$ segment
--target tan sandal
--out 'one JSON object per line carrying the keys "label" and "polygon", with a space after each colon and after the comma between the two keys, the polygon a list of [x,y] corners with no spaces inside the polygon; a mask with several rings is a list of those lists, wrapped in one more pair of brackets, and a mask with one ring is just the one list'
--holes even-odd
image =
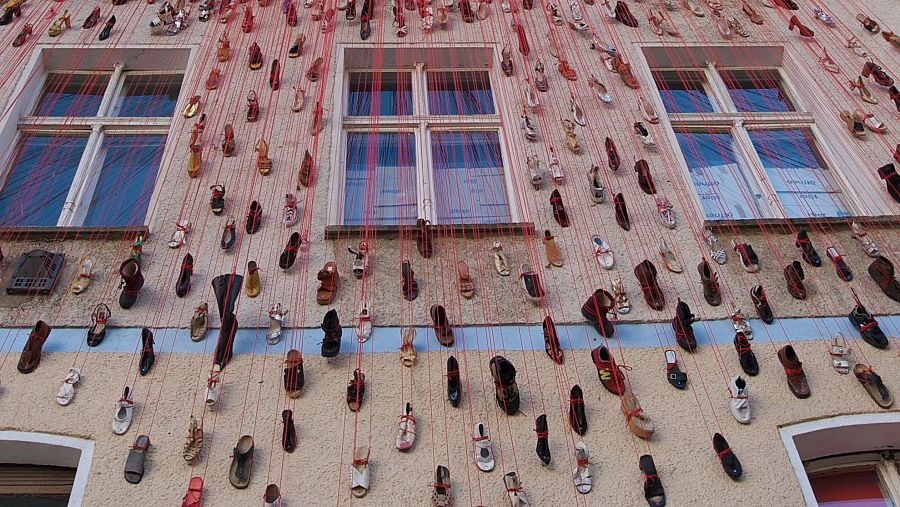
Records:
{"label": "tan sandal", "polygon": [[474,297],[475,289],[474,285],[468,266],[465,261],[459,261],[457,264],[458,279],[460,294],[467,299]]}
{"label": "tan sandal", "polygon": [[845,123],[847,127],[856,138],[861,138],[866,136],[866,130],[863,123],[863,119],[858,117],[854,112],[853,116],[849,111],[844,110],[840,112],[840,117]]}
{"label": "tan sandal", "polygon": [[408,326],[402,329],[401,334],[402,343],[400,349],[400,354],[401,362],[404,366],[411,367],[415,364],[417,353],[413,343],[416,336],[415,328]]}
{"label": "tan sandal", "polygon": [[650,438],[655,433],[655,427],[653,423],[643,412],[633,392],[626,387],[621,397],[621,409],[626,418],[627,424],[630,431],[635,435],[645,440]]}
{"label": "tan sandal", "polygon": [[853,369],[853,373],[857,379],[863,386],[879,407],[887,409],[893,405],[893,396],[883,382],[880,376],[873,371],[871,367],[863,364],[857,364]]}
{"label": "tan sandal", "polygon": [[191,463],[195,461],[202,450],[204,436],[203,429],[199,424],[196,418],[192,414],[190,417],[190,424],[188,434],[183,451],[183,458],[186,462]]}
{"label": "tan sandal", "polygon": [[332,303],[337,288],[338,276],[337,267],[335,261],[328,261],[318,273],[317,278],[321,282],[316,294],[317,303],[324,306]]}
{"label": "tan sandal", "polygon": [[92,276],[93,261],[86,258],[81,260],[78,273],[71,283],[71,291],[75,294],[81,294],[87,289],[91,282]]}
{"label": "tan sandal", "polygon": [[543,238],[543,242],[545,246],[546,254],[549,264],[556,267],[561,267],[564,263],[561,251],[558,245],[555,241],[555,239],[550,230],[545,230]]}

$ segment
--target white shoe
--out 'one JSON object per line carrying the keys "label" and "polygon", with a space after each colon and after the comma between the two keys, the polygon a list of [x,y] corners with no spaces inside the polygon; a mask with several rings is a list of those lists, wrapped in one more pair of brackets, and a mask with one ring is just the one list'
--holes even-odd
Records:
{"label": "white shoe", "polygon": [[864,249],[867,255],[874,258],[880,256],[880,250],[878,246],[872,238],[868,236],[866,231],[856,222],[852,222],[851,225],[852,233],[852,237],[860,242]]}
{"label": "white shoe", "polygon": [[368,465],[369,449],[365,446],[357,447],[351,466],[351,491],[354,496],[358,498],[365,496],[369,488],[370,482],[370,477]]}
{"label": "white shoe", "polygon": [[212,407],[216,405],[220,396],[222,389],[221,368],[219,364],[214,364],[208,379],[205,396],[205,402],[208,407]]}
{"label": "white shoe", "polygon": [[499,241],[495,241],[492,246],[495,268],[500,276],[510,276],[510,271],[507,259],[503,251],[501,243]]}
{"label": "white shoe", "polygon": [[168,243],[168,248],[178,249],[186,243],[186,235],[188,231],[190,231],[192,225],[190,221],[183,223],[175,222],[175,229]]}
{"label": "white shoe", "polygon": [[489,472],[493,470],[495,465],[495,461],[492,451],[492,442],[487,434],[483,424],[479,422],[475,424],[472,438],[474,446],[476,467],[483,472]]}
{"label": "white shoe", "polygon": [[573,94],[570,94],[570,110],[573,120],[578,124],[582,126],[586,126],[586,121],[583,110],[576,102]]}
{"label": "white shoe", "polygon": [[591,239],[592,247],[593,245],[594,254],[593,254],[601,268],[606,270],[610,270],[614,267],[615,261],[613,253],[608,243],[599,236],[595,235]]}
{"label": "white shoe", "polygon": [[414,445],[416,438],[416,422],[412,410],[411,404],[408,402],[406,404],[404,414],[400,416],[399,430],[396,439],[396,447],[401,451],[408,451]]}
{"label": "white shoe", "polygon": [[612,98],[609,94],[607,89],[604,84],[597,79],[592,73],[588,80],[589,87],[593,89],[597,97],[603,102],[608,104],[612,102]]}
{"label": "white shoe", "polygon": [[603,203],[605,199],[605,188],[602,183],[599,166],[593,165],[589,173],[589,181],[590,195],[593,202],[597,204]]}
{"label": "white shoe", "polygon": [[512,507],[518,507],[529,506],[530,504],[524,492],[516,472],[509,472],[503,476],[504,485],[507,491],[509,498]]}
{"label": "white shoe", "polygon": [[535,111],[539,108],[540,104],[537,94],[534,89],[534,88],[530,83],[526,83],[523,90],[525,105],[529,110]]}
{"label": "white shoe", "polygon": [[737,375],[731,379],[730,387],[731,393],[731,411],[736,420],[743,424],[748,424],[752,416],[748,390],[746,382],[741,376]]}
{"label": "white shoe", "polygon": [[370,310],[367,301],[364,300],[361,305],[360,313],[358,317],[358,323],[355,329],[359,342],[362,343],[367,341],[371,337],[373,329]]}
{"label": "white shoe", "polygon": [[592,488],[592,474],[589,461],[590,455],[587,445],[583,442],[577,442],[575,445],[575,450],[576,464],[574,468],[573,475],[574,482],[577,493],[586,494],[590,492]]}
{"label": "white shoe", "polygon": [[549,161],[549,166],[552,178],[557,183],[563,183],[565,176],[563,171],[561,168],[559,160],[551,146],[550,150]]}
{"label": "white shoe", "polygon": [[544,171],[537,155],[529,155],[527,158],[527,164],[531,177],[531,183],[536,189],[541,187],[543,183],[543,177]]}
{"label": "white shoe", "polygon": [[69,369],[67,376],[64,380],[58,391],[56,398],[59,405],[64,406],[69,405],[75,394],[75,390],[74,386],[80,381],[80,370],[74,367]]}
{"label": "white shoe", "polygon": [[268,312],[270,320],[269,327],[266,336],[266,342],[270,345],[276,345],[280,341],[283,331],[282,327],[285,315],[287,311],[283,311],[280,303],[272,306]]}
{"label": "white shoe", "polygon": [[130,427],[132,421],[134,402],[130,398],[130,388],[126,387],[123,395],[116,403],[116,408],[112,425],[113,432],[118,435],[122,435],[126,433]]}

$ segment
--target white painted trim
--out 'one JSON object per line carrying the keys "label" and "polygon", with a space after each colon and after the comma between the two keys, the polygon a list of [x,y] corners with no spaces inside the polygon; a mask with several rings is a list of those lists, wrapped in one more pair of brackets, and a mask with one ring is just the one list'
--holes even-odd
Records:
{"label": "white painted trim", "polygon": [[[95,443],[90,440],[44,433],[40,433],[16,431],[0,431],[0,447],[5,442],[17,442],[25,444],[39,444],[74,449],[79,451],[79,458],[77,464],[70,465],[77,467],[73,486],[69,498],[68,507],[81,507],[83,500],[94,450]],[[5,453],[4,457],[7,461],[11,457],[21,457],[21,461],[15,463],[28,463],[28,445],[23,445],[21,455]]]}
{"label": "white painted trim", "polygon": [[783,427],[779,429],[779,433],[786,450],[791,466],[798,481],[806,505],[810,507],[817,507],[818,505],[803,462],[795,443],[794,438],[799,435],[816,432],[827,429],[851,426],[892,423],[900,423],[900,413],[895,412],[875,413],[839,416],[835,417],[815,420]]}

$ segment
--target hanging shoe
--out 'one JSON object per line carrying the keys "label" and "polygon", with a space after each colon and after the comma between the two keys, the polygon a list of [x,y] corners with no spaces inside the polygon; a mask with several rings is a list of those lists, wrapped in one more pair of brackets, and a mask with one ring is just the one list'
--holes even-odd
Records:
{"label": "hanging shoe", "polygon": [[413,446],[416,439],[416,422],[410,402],[406,402],[404,413],[400,415],[399,427],[395,443],[396,448],[402,452],[409,451]]}
{"label": "hanging shoe", "polygon": [[298,250],[302,243],[302,242],[299,232],[293,232],[290,236],[287,244],[279,259],[279,267],[284,270],[289,269],[295,262]]}
{"label": "hanging shoe", "polygon": [[655,425],[651,419],[645,414],[634,394],[629,388],[626,388],[623,393],[620,399],[620,404],[621,410],[626,419],[628,429],[636,436],[645,440],[649,439],[655,432]]}
{"label": "hanging shoe", "polygon": [[804,300],[808,294],[803,282],[805,278],[802,266],[799,261],[795,261],[784,268],[784,276],[787,283],[787,288],[792,297],[799,300]]}
{"label": "hanging shoe", "polygon": [[720,433],[715,433],[713,437],[713,447],[718,456],[724,470],[729,477],[735,480],[739,479],[743,473],[742,465],[725,439]]}
{"label": "hanging shoe", "polygon": [[[100,6],[95,6],[89,15],[85,20],[82,27],[84,29],[91,29],[96,26],[100,19]],[[12,11],[6,11],[9,12],[14,12]]]}
{"label": "hanging shoe", "polygon": [[521,266],[520,276],[523,288],[527,296],[534,302],[539,305],[541,304],[545,294],[539,275],[527,264],[523,263]]}
{"label": "hanging shoe", "polygon": [[666,197],[657,195],[655,199],[658,215],[664,226],[670,229],[674,229],[676,226],[676,220],[674,212],[674,207]]}
{"label": "hanging shoe", "polygon": [[614,267],[615,261],[614,255],[612,250],[608,243],[604,239],[597,235],[593,235],[591,239],[591,244],[593,248],[593,255],[600,267],[606,270],[610,270]]}
{"label": "hanging shoe", "polygon": [[494,241],[492,248],[495,268],[499,275],[504,276],[510,276],[510,270],[508,266],[508,262],[505,254],[499,241]]}
{"label": "hanging shoe", "polygon": [[879,349],[886,349],[889,345],[889,341],[872,314],[868,312],[864,306],[857,301],[857,305],[852,309],[849,315],[850,321],[859,332],[865,342]]}
{"label": "hanging shoe", "polygon": [[682,348],[688,352],[694,352],[697,348],[697,341],[691,324],[696,320],[689,307],[685,302],[679,299],[676,308],[676,314],[672,322],[676,343]]}
{"label": "hanging shoe", "polygon": [[499,407],[508,415],[514,415],[519,411],[520,401],[520,396],[516,381],[516,370],[512,363],[502,356],[493,356],[489,362],[489,367],[495,386],[495,399]]}
{"label": "hanging shoe", "polygon": [[208,305],[204,302],[196,308],[191,320],[190,327],[190,336],[192,341],[197,342],[202,340],[208,330]]}
{"label": "hanging shoe", "polygon": [[819,59],[819,63],[823,66],[823,68],[829,72],[836,74],[840,74],[841,72],[840,68],[833,59],[832,59],[823,47],[823,56]]}
{"label": "hanging shoe", "polygon": [[360,241],[356,250],[348,246],[348,252],[354,256],[354,260],[352,261],[351,270],[354,276],[358,279],[363,278],[368,272],[368,243],[365,241]]}
{"label": "hanging shoe", "polygon": [[108,321],[111,315],[111,313],[107,305],[101,303],[96,306],[91,315],[92,324],[87,333],[87,345],[90,347],[94,347],[100,345],[105,337]]}
{"label": "hanging shoe", "polygon": [[666,377],[669,383],[674,387],[680,390],[687,389],[687,374],[681,371],[677,361],[677,357],[674,350],[665,350],[666,368]]}
{"label": "hanging shoe", "polygon": [[658,124],[659,119],[654,109],[650,103],[645,100],[643,96],[640,96],[638,102],[639,109],[643,118],[647,121],[652,124]]}
{"label": "hanging shoe", "polygon": [[880,30],[878,23],[861,13],[856,16],[856,18],[862,25],[866,30],[876,35]]}
{"label": "hanging shoe", "polygon": [[404,299],[411,301],[415,300],[418,295],[418,284],[415,278],[414,272],[409,261],[410,260],[404,260],[401,264],[401,289]]}
{"label": "hanging shoe", "polygon": [[759,271],[759,259],[752,246],[745,242],[739,242],[732,238],[731,244],[733,249],[739,256],[740,263],[743,269],[749,273],[755,273]]}
{"label": "hanging shoe", "polygon": [[893,264],[885,257],[877,255],[868,268],[868,272],[870,276],[878,285],[884,294],[896,302],[900,303],[900,284],[895,277],[895,270]]}
{"label": "hanging shoe", "polygon": [[717,274],[712,269],[709,263],[704,258],[698,266],[698,270],[703,291],[704,298],[709,305],[718,307],[721,303],[721,293],[719,287]]}
{"label": "hanging shoe", "polygon": [[[70,289],[73,294],[80,294],[87,290],[90,284],[92,278],[93,262],[91,259],[84,258],[79,264],[77,275],[73,279],[70,284]],[[0,252],[0,260],[2,260],[2,252]]]}
{"label": "hanging shoe", "polygon": [[821,258],[815,249],[805,229],[800,229],[797,233],[797,238],[795,242],[795,246],[801,249],[802,258],[809,264],[815,267],[820,267],[822,264]]}
{"label": "hanging shoe", "polygon": [[537,137],[537,130],[532,122],[530,118],[527,114],[527,108],[523,108],[523,112],[521,116],[522,120],[522,127],[523,133],[528,141],[536,141]]}
{"label": "hanging shoe", "polygon": [[640,285],[645,300],[650,307],[655,310],[660,311],[664,308],[665,300],[663,292],[657,281],[657,271],[653,263],[648,260],[644,260],[634,268],[634,274]]}
{"label": "hanging shoe", "polygon": [[840,374],[845,375],[850,372],[850,362],[852,358],[851,350],[845,338],[842,333],[839,332],[832,337],[830,354],[832,357],[832,364],[834,369]]}
{"label": "hanging shoe", "polygon": [[608,166],[613,172],[617,172],[621,164],[621,160],[618,153],[617,148],[614,142],[610,137],[606,137],[605,144],[605,149],[607,156]]}
{"label": "hanging shoe", "polygon": [[644,125],[640,122],[635,122],[633,125],[633,130],[635,134],[641,141],[644,146],[648,148],[653,148],[655,145],[651,135]]}
{"label": "hanging shoe", "polygon": [[752,329],[746,321],[746,317],[743,313],[741,308],[737,308],[732,313],[731,318],[733,327],[736,333],[737,332],[743,333],[749,340],[753,340]]}
{"label": "hanging shoe", "polygon": [[616,19],[625,25],[631,27],[638,27],[638,21],[631,12],[626,2],[619,0],[616,4],[614,9],[615,19]]}
{"label": "hanging shoe", "polygon": [[511,52],[510,45],[506,44],[503,48],[501,52],[501,59],[500,68],[504,75],[508,77],[512,76],[513,72],[513,63],[511,59]]}
{"label": "hanging shoe", "polygon": [[493,470],[495,466],[495,461],[492,450],[492,443],[490,438],[487,433],[483,424],[479,422],[474,425],[472,438],[474,449],[475,459],[475,463],[478,469],[484,472],[489,472]]}
{"label": "hanging shoe", "polygon": [[[285,199],[285,204],[283,210],[283,217],[282,222],[285,227],[291,227],[296,224],[298,219],[297,210],[297,202],[295,197],[292,193],[287,193]],[[299,246],[299,241],[296,246]]]}
{"label": "hanging shoe", "polygon": [[609,315],[611,308],[616,305],[613,296],[603,289],[597,289],[590,295],[581,308],[581,315],[590,322],[600,335],[606,338],[612,338],[615,332],[615,326],[609,319]]}
{"label": "hanging shoe", "polygon": [[808,398],[811,394],[806,376],[802,367],[802,363],[791,345],[787,345],[778,350],[778,357],[785,371],[787,382],[789,389],[796,397],[801,399]]}
{"label": "hanging shoe", "polygon": [[223,230],[222,236],[220,242],[220,247],[224,250],[229,250],[234,244],[236,240],[236,223],[234,217],[229,217]]}
{"label": "hanging shoe", "polygon": [[233,157],[236,147],[233,128],[231,124],[226,124],[224,130],[224,137],[222,143],[222,149],[224,157]]}
{"label": "hanging shoe", "polygon": [[747,335],[742,332],[736,332],[733,343],[739,357],[739,362],[744,372],[750,376],[756,376],[759,372],[759,366],[754,352],[753,352]]}
{"label": "hanging shoe", "polygon": [[302,32],[297,35],[294,45],[289,48],[288,55],[289,58],[296,58],[302,55],[305,42],[305,36]]}
{"label": "hanging shoe", "polygon": [[854,278],[853,273],[842,257],[837,251],[834,246],[831,246],[826,249],[826,254],[835,266],[835,268],[839,277],[846,282],[851,282]]}
{"label": "hanging shoe", "polygon": [[183,259],[180,271],[176,284],[176,296],[182,298],[186,296],[190,289],[191,285],[191,277],[193,273],[193,256],[188,252]]}
{"label": "hanging shoe", "polygon": [[[564,182],[565,177],[558,158],[551,146],[549,149],[549,165],[551,176],[556,184],[561,184]],[[572,152],[578,154],[581,149],[576,137],[574,137],[574,133],[570,134],[567,134],[567,144]],[[563,121],[572,123],[568,119]]]}
{"label": "hanging shoe", "polygon": [[639,457],[639,468],[645,476],[644,485],[643,487],[645,499],[650,507],[664,507],[666,504],[666,495],[660,478],[651,455],[646,454]]}
{"label": "hanging shoe", "polygon": [[253,89],[248,93],[247,100],[247,104],[248,102],[246,117],[247,122],[254,122],[258,120],[259,116],[259,107],[257,94]]}
{"label": "hanging shoe", "polygon": [[355,330],[359,342],[362,343],[366,342],[371,337],[373,330],[371,311],[367,301],[363,300],[361,304],[361,309],[359,313]]}
{"label": "hanging shoe", "polygon": [[564,356],[559,340],[555,325],[551,317],[549,315],[544,318],[542,324],[542,328],[545,346],[545,351],[550,358],[557,364],[562,364]]}
{"label": "hanging shoe", "polygon": [[876,119],[874,113],[866,113],[858,109],[855,113],[856,116],[862,118],[864,127],[871,131],[878,134],[883,134],[887,132],[888,128],[884,123]]}
{"label": "hanging shoe", "polygon": [[727,256],[724,247],[718,238],[711,230],[707,228],[703,231],[703,236],[710,250],[710,256],[717,264],[724,265],[727,260]]}
{"label": "hanging shoe", "polygon": [[[625,389],[625,380],[624,376],[620,370],[607,347],[601,345],[592,350],[591,356],[593,364],[597,370],[598,376],[604,388],[611,393],[617,396],[621,396]],[[622,368],[628,368],[626,365]]]}
{"label": "hanging shoe", "polygon": [[678,257],[668,244],[664,237],[661,237],[659,242],[658,249],[660,255],[666,268],[673,273],[683,273],[683,267]]}
{"label": "hanging shoe", "polygon": [[417,352],[413,343],[416,336],[416,329],[410,326],[402,327],[401,334],[401,339],[402,341],[400,351],[401,363],[407,367],[412,367],[415,363]]}
{"label": "hanging shoe", "polygon": [[630,313],[631,307],[624,288],[624,284],[621,278],[615,278],[611,284],[611,290],[613,291],[615,299],[615,307],[617,312],[624,315]]}
{"label": "hanging shoe", "polygon": [[612,102],[612,98],[609,93],[605,85],[601,82],[592,74],[590,74],[588,80],[588,84],[591,89],[593,89],[597,97],[603,102],[608,104]]}
{"label": "hanging shoe", "polygon": [[551,456],[548,439],[548,431],[547,418],[546,414],[540,414],[535,421],[535,429],[537,441],[536,449],[536,453],[544,466],[549,465],[551,460]]}
{"label": "hanging shoe", "polygon": [[417,249],[422,257],[426,259],[432,257],[434,249],[434,235],[431,222],[422,218],[418,218],[416,225],[416,243]]}
{"label": "hanging shoe", "polygon": [[67,375],[59,389],[56,395],[56,400],[59,405],[64,406],[70,404],[75,395],[75,385],[79,382],[81,377],[79,368],[71,367],[69,370]]}
{"label": "hanging shoe", "polygon": [[764,20],[746,0],[742,0],[742,11],[745,13],[752,23],[759,25],[763,24]]}
{"label": "hanging shoe", "polygon": [[277,58],[273,60],[270,71],[269,80],[270,88],[274,91],[280,90],[280,78],[281,72],[279,60]]}
{"label": "hanging shoe", "polygon": [[294,399],[299,397],[305,384],[305,379],[302,354],[299,350],[290,349],[284,361],[283,374],[283,383],[287,397]]}
{"label": "hanging shoe", "polygon": [[771,324],[774,320],[773,314],[762,285],[755,285],[750,291],[750,296],[759,317],[767,324]]}
{"label": "hanging shoe", "polygon": [[860,363],[853,367],[853,374],[879,407],[886,409],[891,407],[893,403],[893,396],[883,382],[880,376],[874,372],[870,366]]}
{"label": "hanging shoe", "polygon": [[453,329],[450,324],[447,315],[446,309],[442,305],[436,304],[430,308],[430,316],[432,319],[436,336],[440,344],[445,347],[452,347],[454,343],[454,336]]}
{"label": "hanging shoe", "polygon": [[875,80],[876,83],[884,87],[889,87],[894,84],[894,80],[878,65],[870,61],[865,63],[861,72],[862,77],[870,77]]}
{"label": "hanging shoe", "polygon": [[[888,163],[878,169],[879,178],[885,181],[887,191],[891,198],[900,204],[900,176],[896,171],[894,163]],[[896,153],[900,154],[900,144]]]}
{"label": "hanging shoe", "polygon": [[602,204],[605,200],[605,188],[602,183],[600,175],[600,168],[596,165],[592,165],[588,174],[589,176],[589,188],[591,200],[596,204]]}
{"label": "hanging shoe", "polygon": [[531,183],[535,189],[539,189],[543,183],[544,170],[537,155],[531,154],[533,155],[528,155],[526,164],[531,176]]}
{"label": "hanging shoe", "polygon": [[351,411],[358,412],[361,406],[365,393],[365,374],[357,368],[353,373],[353,378],[349,383],[347,389],[347,404]]}
{"label": "hanging shoe", "polygon": [[852,237],[859,241],[867,255],[874,258],[878,258],[880,254],[880,249],[873,239],[869,237],[865,229],[856,222],[851,222]]}
{"label": "hanging shoe", "polygon": [[116,18],[113,14],[105,23],[103,27],[98,35],[98,40],[102,41],[108,39],[111,33],[111,31],[116,22]]}
{"label": "hanging shoe", "polygon": [[590,453],[585,442],[577,442],[575,445],[575,454],[576,464],[573,473],[574,484],[577,492],[581,494],[586,494],[591,491],[593,482],[592,477],[592,473],[590,463]]}
{"label": "hanging shoe", "polygon": [[142,348],[139,363],[139,372],[141,376],[145,376],[149,371],[155,362],[155,355],[153,347],[154,341],[152,332],[146,328],[142,328],[141,335]]}
{"label": "hanging shoe", "polygon": [[634,167],[637,177],[638,185],[645,194],[650,195],[654,195],[656,191],[650,171],[649,165],[646,160],[640,159],[635,163]]}
{"label": "hanging shoe", "polygon": [[261,288],[261,284],[258,264],[254,261],[249,261],[247,265],[247,277],[244,284],[244,290],[247,297],[254,298],[260,294]]}
{"label": "hanging shoe", "polygon": [[269,326],[266,335],[266,341],[268,345],[275,345],[280,342],[283,332],[283,327],[284,317],[288,311],[282,310],[281,303],[277,303],[270,308],[268,313],[269,319]]}
{"label": "hanging shoe", "polygon": [[576,102],[574,94],[570,92],[570,111],[573,121],[579,125],[586,126],[586,121],[583,110]]}
{"label": "hanging shoe", "polygon": [[554,189],[551,193],[550,198],[550,203],[553,213],[554,218],[561,227],[569,227],[569,219],[563,203],[561,195],[558,189]]}
{"label": "hanging shoe", "polygon": [[742,424],[748,424],[752,418],[752,414],[747,385],[746,381],[737,374],[730,380],[731,413],[738,422]]}
{"label": "hanging shoe", "polygon": [[262,219],[262,208],[258,201],[254,200],[250,205],[245,225],[245,231],[249,234],[253,234],[259,231]]}
{"label": "hanging shoe", "polygon": [[122,309],[129,309],[134,305],[137,299],[140,290],[143,286],[144,282],[144,277],[142,272],[140,263],[134,259],[128,259],[120,265],[119,272],[122,278],[122,287],[119,299],[119,304]]}
{"label": "hanging shoe", "polygon": [[263,63],[263,56],[260,48],[256,42],[253,42],[249,50],[249,54],[248,65],[251,70],[258,70],[262,67]]}
{"label": "hanging shoe", "polygon": [[459,407],[461,400],[462,389],[461,385],[459,365],[457,359],[452,355],[448,357],[446,364],[447,392],[448,400],[453,407]]}
{"label": "hanging shoe", "polygon": [[117,435],[122,435],[126,433],[130,427],[133,417],[133,413],[134,403],[130,396],[130,388],[126,386],[123,394],[116,403],[116,409],[112,424],[113,433]]}
{"label": "hanging shoe", "polygon": [[435,479],[433,486],[432,505],[435,507],[449,507],[453,505],[453,497],[450,491],[450,473],[448,468],[442,465],[438,465],[435,472]]}
{"label": "hanging shoe", "polygon": [[562,267],[564,260],[561,251],[550,230],[549,229],[544,231],[542,241],[545,247],[545,251],[548,262],[548,266]]}
{"label": "hanging shoe", "polygon": [[616,194],[613,200],[615,216],[616,221],[621,228],[626,231],[629,231],[631,227],[629,216],[624,198],[621,192]]}
{"label": "hanging shoe", "polygon": [[588,423],[586,418],[584,397],[581,387],[576,384],[571,388],[569,402],[568,420],[571,427],[578,435],[584,435],[588,428]]}

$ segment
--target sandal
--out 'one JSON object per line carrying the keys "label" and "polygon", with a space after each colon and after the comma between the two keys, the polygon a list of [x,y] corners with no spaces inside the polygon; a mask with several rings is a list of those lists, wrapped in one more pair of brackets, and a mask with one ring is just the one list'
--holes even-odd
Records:
{"label": "sandal", "polygon": [[183,450],[183,458],[186,463],[193,463],[202,451],[204,436],[203,428],[199,424],[196,418],[192,414],[190,418],[188,434],[186,440]]}
{"label": "sandal", "polygon": [[562,267],[563,263],[563,258],[560,249],[555,240],[550,230],[545,230],[543,238],[543,242],[545,246],[546,255],[549,263],[548,266]]}
{"label": "sandal", "polygon": [[677,273],[683,273],[683,266],[676,255],[669,246],[665,238],[660,238],[658,249],[660,255],[666,268],[672,272]]}
{"label": "sandal", "polygon": [[736,333],[743,333],[747,340],[753,340],[752,329],[746,321],[746,316],[742,312],[742,308],[737,308],[730,317],[732,322],[733,327]]}
{"label": "sandal", "polygon": [[286,310],[283,311],[280,303],[277,303],[270,308],[268,313],[270,321],[266,336],[266,341],[268,345],[276,345],[280,340],[284,330],[282,329],[284,318],[287,312]]}
{"label": "sandal", "polygon": [[460,260],[457,264],[458,279],[460,295],[467,299],[474,298],[475,288],[468,266],[465,261]]}
{"label": "sandal", "polygon": [[883,382],[880,376],[873,371],[871,367],[860,363],[853,367],[853,373],[857,379],[863,386],[879,407],[886,409],[891,407],[893,403],[893,396]]}
{"label": "sandal", "polygon": [[624,284],[621,278],[617,278],[612,281],[611,287],[614,293],[616,310],[619,314],[628,314],[631,309],[630,303],[624,289]]}
{"label": "sandal", "polygon": [[365,375],[358,367],[353,373],[353,379],[348,384],[346,397],[348,406],[352,412],[358,412],[361,406],[365,393]]}
{"label": "sandal", "polygon": [[639,457],[639,468],[645,474],[644,489],[644,496],[650,507],[662,507],[666,505],[666,495],[651,455],[647,454]]}
{"label": "sandal", "polygon": [[501,243],[498,241],[494,241],[492,248],[495,268],[500,276],[510,276],[510,271],[505,253],[503,251]]}
{"label": "sandal", "polygon": [[493,470],[495,466],[495,461],[492,450],[492,443],[490,438],[487,434],[484,425],[478,421],[474,427],[472,439],[474,448],[475,458],[475,462],[478,469],[484,472],[489,472]]}
{"label": "sandal", "polygon": [[401,339],[402,341],[400,349],[400,356],[402,364],[407,367],[411,367],[415,364],[417,353],[413,343],[416,336],[415,328],[406,325],[401,331]]}
{"label": "sandal", "polygon": [[251,478],[255,446],[254,438],[249,435],[242,435],[233,450],[232,460],[229,471],[229,481],[236,489],[246,489],[249,485]]}
{"label": "sandal", "polygon": [[656,196],[655,198],[658,215],[664,226],[670,229],[674,229],[676,226],[676,220],[674,212],[674,208],[670,201],[664,196]]}
{"label": "sandal", "polygon": [[212,191],[212,195],[210,199],[210,207],[214,215],[220,215],[224,212],[225,198],[225,185],[217,184],[210,187]]}
{"label": "sandal", "polygon": [[863,122],[863,118],[856,113],[851,114],[849,111],[844,110],[840,112],[839,116],[845,123],[847,127],[856,138],[861,138],[866,136],[866,128]]}
{"label": "sandal", "polygon": [[334,298],[335,292],[337,288],[338,277],[337,267],[335,261],[328,261],[318,273],[317,278],[321,282],[316,294],[316,300],[319,305],[328,305],[332,303]]}
{"label": "sandal", "polygon": [[355,330],[359,342],[362,343],[366,342],[371,336],[373,331],[373,327],[371,314],[368,302],[364,299],[361,304],[361,309],[358,318],[358,322]]}
{"label": "sandal", "polygon": [[724,248],[717,236],[708,228],[703,231],[703,236],[710,249],[710,256],[717,264],[724,265],[728,259]]}
{"label": "sandal", "polygon": [[132,484],[137,484],[141,482],[145,469],[146,454],[150,446],[150,441],[149,436],[145,435],[138,436],[129,453],[126,461],[124,473],[126,481]]}
{"label": "sandal", "polygon": [[236,240],[236,222],[234,217],[229,217],[224,228],[220,242],[220,247],[224,250],[229,250],[234,244]]}
{"label": "sandal", "polygon": [[367,446],[360,446],[355,451],[351,467],[351,491],[354,497],[361,498],[365,496],[369,488],[370,482],[370,477],[368,465],[369,449]]}
{"label": "sandal", "polygon": [[208,377],[205,395],[205,403],[209,408],[214,407],[217,403],[222,391],[223,385],[221,377],[221,366],[218,364],[214,364]]}
{"label": "sandal", "polygon": [[676,352],[670,349],[665,351],[666,365],[666,376],[669,383],[676,388],[682,390],[687,388],[687,373],[682,372],[677,362]]}
{"label": "sandal", "polygon": [[103,340],[105,336],[108,320],[111,315],[110,308],[106,305],[101,303],[95,307],[91,317],[92,321],[92,325],[87,332],[87,345],[90,347],[98,346]]}
{"label": "sandal", "polygon": [[626,418],[627,426],[632,433],[642,439],[649,439],[655,431],[655,427],[653,423],[643,412],[633,392],[627,387],[625,387],[621,399],[620,407],[623,414]]}
{"label": "sandal", "polygon": [[541,283],[539,275],[527,264],[523,263],[520,268],[520,276],[523,288],[529,298],[535,303],[540,305],[545,293]]}
{"label": "sandal", "polygon": [[61,386],[60,387],[56,396],[56,400],[59,405],[64,406],[68,405],[74,397],[75,393],[75,386],[80,380],[80,369],[72,367],[69,371]]}
{"label": "sandal", "polygon": [[412,410],[411,403],[407,402],[405,406],[405,411],[400,417],[399,428],[395,444],[397,449],[401,451],[407,451],[411,449],[415,442],[416,438],[416,422]]}
{"label": "sandal", "polygon": [[71,283],[70,287],[73,294],[81,294],[87,289],[90,284],[92,276],[93,260],[85,258],[81,260],[78,273]]}
{"label": "sandal", "polygon": [[585,442],[577,442],[575,445],[575,452],[576,464],[573,473],[574,484],[577,492],[581,494],[586,494],[590,492],[592,488],[592,473],[590,463],[590,453]]}
{"label": "sandal", "polygon": [[590,239],[593,247],[593,255],[602,269],[610,270],[614,267],[615,259],[611,248],[607,242],[599,236],[595,235]]}
{"label": "sandal", "polygon": [[849,373],[851,368],[850,363],[851,349],[842,333],[839,332],[832,337],[832,341],[830,353],[832,357],[832,364],[837,373],[845,375]]}
{"label": "sandal", "polygon": [[283,378],[284,387],[288,397],[294,399],[299,397],[305,384],[305,380],[302,355],[300,351],[295,349],[290,349],[284,361]]}
{"label": "sandal", "polygon": [[186,235],[188,231],[190,231],[192,225],[190,221],[182,223],[176,221],[175,225],[175,229],[168,243],[168,248],[176,249],[186,244]]}
{"label": "sandal", "polygon": [[861,13],[856,16],[856,18],[862,25],[866,30],[876,35],[880,30],[878,23]]}
{"label": "sandal", "polygon": [[858,38],[855,35],[847,40],[847,48],[851,49],[855,55],[864,58],[869,57]]}
{"label": "sandal", "polygon": [[208,304],[204,302],[196,308],[190,324],[191,341],[198,342],[202,340],[208,330]]}
{"label": "sandal", "polygon": [[368,259],[367,255],[368,251],[368,243],[365,241],[360,241],[356,250],[348,247],[349,252],[354,255],[354,259],[352,263],[351,270],[354,276],[358,279],[360,279],[368,273]]}
{"label": "sandal", "polygon": [[196,476],[190,479],[188,491],[184,497],[181,507],[201,507],[203,486],[203,478]]}
{"label": "sandal", "polygon": [[453,503],[453,497],[450,491],[450,476],[449,469],[442,465],[438,465],[435,472],[435,481],[433,484],[433,488],[432,503],[433,507],[450,507]]}

